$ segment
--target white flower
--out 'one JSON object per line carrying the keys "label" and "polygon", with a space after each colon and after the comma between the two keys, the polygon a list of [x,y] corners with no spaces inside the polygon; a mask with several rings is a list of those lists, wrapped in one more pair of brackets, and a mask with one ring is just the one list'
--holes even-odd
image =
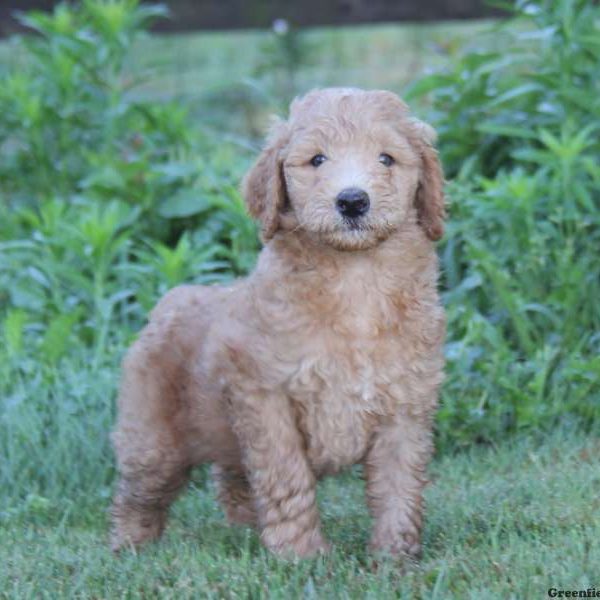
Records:
{"label": "white flower", "polygon": [[289,31],[289,22],[285,19],[277,19],[273,21],[272,26],[273,30],[276,35],[282,36],[286,35]]}

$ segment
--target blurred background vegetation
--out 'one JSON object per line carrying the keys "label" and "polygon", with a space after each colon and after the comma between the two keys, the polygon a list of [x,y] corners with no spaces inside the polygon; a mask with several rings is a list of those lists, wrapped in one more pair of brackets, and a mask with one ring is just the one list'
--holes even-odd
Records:
{"label": "blurred background vegetation", "polygon": [[150,21],[166,17],[164,7],[139,5],[135,0],[89,0],[58,6],[53,13],[30,12],[20,18],[38,34],[7,39],[0,48],[0,455],[4,458],[0,478],[5,516],[66,497],[92,503],[109,496],[113,473],[109,440],[119,360],[159,295],[178,283],[215,283],[242,275],[252,269],[259,247],[255,225],[247,218],[237,184],[257,151],[270,113],[283,113],[292,96],[316,86],[349,85],[392,89],[408,99],[417,114],[438,128],[451,214],[447,235],[438,247],[443,267],[442,289],[449,316],[447,352],[448,375],[438,420],[438,446],[446,453],[477,442],[495,443],[520,429],[550,431],[560,423],[584,431],[597,431],[600,408],[600,8],[583,0],[517,0],[511,18],[505,21],[299,30],[280,20],[271,31],[190,34],[165,37],[145,34]]}

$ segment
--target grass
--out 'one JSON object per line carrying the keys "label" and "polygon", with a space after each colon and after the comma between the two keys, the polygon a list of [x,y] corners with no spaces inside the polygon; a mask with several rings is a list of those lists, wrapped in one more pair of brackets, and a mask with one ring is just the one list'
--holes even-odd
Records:
{"label": "grass", "polygon": [[[325,531],[336,548],[331,556],[303,562],[288,562],[271,557],[260,545],[256,534],[247,528],[227,528],[209,485],[205,485],[203,470],[192,487],[175,506],[164,540],[140,553],[113,557],[106,546],[106,496],[48,502],[30,498],[27,511],[4,515],[0,553],[0,598],[114,598],[118,597],[205,598],[397,598],[544,598],[548,588],[583,589],[595,585],[600,561],[600,502],[594,492],[600,484],[600,442],[562,430],[545,440],[518,438],[497,448],[476,448],[436,461],[431,470],[433,482],[428,488],[424,559],[403,573],[393,561],[383,562],[375,570],[365,550],[369,521],[364,505],[362,484],[356,472],[322,482],[319,490]],[[71,456],[72,468],[76,468],[76,456]]]}

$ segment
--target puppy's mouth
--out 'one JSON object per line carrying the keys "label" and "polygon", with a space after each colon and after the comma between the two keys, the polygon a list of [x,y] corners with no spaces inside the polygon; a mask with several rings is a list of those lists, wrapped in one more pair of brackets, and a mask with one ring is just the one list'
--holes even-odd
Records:
{"label": "puppy's mouth", "polygon": [[318,227],[313,227],[317,219],[313,218],[305,221],[300,220],[294,229],[300,228],[315,236],[328,245],[340,250],[362,250],[371,248],[383,241],[397,228],[397,224],[376,215],[345,216],[337,215],[333,218],[328,213],[320,222]]}
{"label": "puppy's mouth", "polygon": [[358,217],[345,217],[338,220],[332,227],[320,232],[323,240],[330,245],[339,250],[351,251],[366,250],[374,247],[389,237],[397,228],[396,224],[386,220],[365,216]]}
{"label": "puppy's mouth", "polygon": [[369,230],[369,228],[361,217],[353,218],[347,218],[349,217],[343,219],[344,228],[348,230],[357,232]]}
{"label": "puppy's mouth", "polygon": [[344,217],[335,229],[337,233],[344,234],[351,234],[353,237],[362,235],[377,234],[382,229],[382,225],[376,221],[372,221],[371,219],[363,217]]}

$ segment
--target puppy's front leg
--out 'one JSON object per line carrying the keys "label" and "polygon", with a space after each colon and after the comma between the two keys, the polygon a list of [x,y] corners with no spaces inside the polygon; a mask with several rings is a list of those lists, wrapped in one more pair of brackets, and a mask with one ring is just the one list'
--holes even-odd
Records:
{"label": "puppy's front leg", "polygon": [[266,547],[277,554],[307,556],[328,550],[329,546],[322,536],[316,502],[316,479],[310,468],[304,449],[302,437],[297,428],[289,400],[285,395],[267,394],[234,399],[232,403],[234,428],[239,439],[248,479],[254,495],[261,538]]}
{"label": "puppy's front leg", "polygon": [[423,501],[422,492],[426,483],[425,470],[432,452],[431,425],[429,418],[417,418],[404,415],[397,415],[392,422],[384,423],[377,429],[365,462],[367,485],[367,500],[375,522],[370,545],[372,551],[416,558],[421,554],[420,533],[422,523]]}

